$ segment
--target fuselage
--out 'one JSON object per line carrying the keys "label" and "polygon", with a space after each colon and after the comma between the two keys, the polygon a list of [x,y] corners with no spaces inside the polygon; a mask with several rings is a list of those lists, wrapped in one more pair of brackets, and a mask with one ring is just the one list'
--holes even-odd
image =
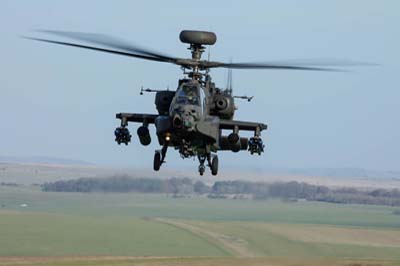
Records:
{"label": "fuselage", "polygon": [[212,145],[218,141],[218,137],[216,134],[208,135],[206,131],[202,130],[202,126],[209,115],[209,111],[207,107],[208,100],[199,82],[193,80],[188,82],[183,83],[178,87],[170,105],[169,114],[171,126],[168,138],[170,139],[170,145],[180,149],[181,153],[186,157],[197,155],[203,153],[210,149]]}
{"label": "fuselage", "polygon": [[205,82],[194,79],[186,79],[180,80],[177,90],[175,92],[169,91],[163,91],[159,92],[159,96],[156,95],[156,105],[160,115],[155,122],[159,141],[161,145],[165,144],[174,147],[179,150],[183,157],[187,157],[215,152],[221,148],[220,144],[221,138],[220,120],[233,120],[235,110],[234,99],[231,94],[231,90],[222,90],[216,87],[209,77]]}

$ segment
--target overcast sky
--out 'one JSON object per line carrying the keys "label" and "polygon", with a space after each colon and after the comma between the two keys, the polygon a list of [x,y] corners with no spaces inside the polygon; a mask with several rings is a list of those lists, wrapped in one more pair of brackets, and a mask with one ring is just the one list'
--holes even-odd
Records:
{"label": "overcast sky", "polygon": [[[175,66],[37,42],[21,39],[21,35],[45,37],[32,29],[50,29],[102,33],[123,38],[137,44],[178,56],[190,56],[186,46],[178,41],[179,32],[183,29],[209,30],[217,32],[218,40],[211,50],[211,58],[215,60],[256,61],[314,58],[333,58],[379,63],[379,67],[358,67],[349,73],[330,73],[293,71],[237,70],[233,72],[235,94],[255,95],[251,103],[238,101],[236,119],[260,121],[269,124],[269,130],[263,133],[266,149],[264,156],[251,156],[247,153],[220,153],[220,167],[234,166],[243,169],[250,166],[265,170],[269,167],[352,167],[387,170],[400,170],[400,106],[399,66],[400,28],[400,1],[168,1],[4,1],[0,2],[0,72],[0,155],[17,156],[40,155],[80,159],[100,164],[145,167],[151,168],[154,150],[159,148],[155,139],[149,147],[140,146],[136,136],[128,147],[116,145],[113,132],[118,123],[115,112],[155,112],[153,95],[139,96],[140,87],[161,88],[176,88],[178,79],[182,76],[181,70]],[[177,152],[170,150],[166,167],[197,167],[197,162],[180,159]],[[226,85],[226,70],[212,70],[213,78],[220,85]],[[138,125],[131,124],[130,129],[134,134]]]}

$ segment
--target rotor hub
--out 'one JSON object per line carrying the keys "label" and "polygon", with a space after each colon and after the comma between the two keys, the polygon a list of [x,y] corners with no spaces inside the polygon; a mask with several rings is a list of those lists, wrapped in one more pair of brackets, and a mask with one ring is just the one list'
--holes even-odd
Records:
{"label": "rotor hub", "polygon": [[217,39],[216,34],[212,32],[202,31],[186,30],[182,30],[179,37],[181,42],[190,44],[189,50],[191,50],[192,58],[192,72],[188,75],[194,79],[199,79],[201,75],[199,71],[201,70],[198,63],[200,63],[201,57],[205,49],[204,45],[214,45]]}

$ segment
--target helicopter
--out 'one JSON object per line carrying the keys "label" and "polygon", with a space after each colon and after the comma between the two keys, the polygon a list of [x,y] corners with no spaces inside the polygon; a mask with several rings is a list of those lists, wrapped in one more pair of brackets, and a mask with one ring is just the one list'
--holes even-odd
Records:
{"label": "helicopter", "polygon": [[[261,136],[261,132],[268,129],[267,125],[261,122],[239,121],[233,119],[236,110],[235,99],[245,99],[250,102],[253,97],[241,96],[234,95],[231,84],[225,88],[219,87],[212,81],[210,70],[216,68],[228,68],[231,82],[231,69],[271,69],[294,70],[329,71],[338,71],[327,66],[352,65],[356,63],[342,63],[334,62],[330,64],[316,62],[289,64],[284,62],[256,63],[228,63],[206,60],[201,58],[207,46],[214,45],[218,39],[215,33],[206,31],[188,30],[181,31],[179,37],[181,42],[187,44],[191,54],[191,58],[183,58],[175,57],[140,47],[106,35],[76,32],[42,30],[42,33],[57,35],[89,43],[92,45],[32,37],[24,37],[32,40],[131,57],[158,62],[174,64],[181,67],[184,76],[178,80],[177,90],[141,89],[140,94],[149,93],[155,93],[155,104],[157,112],[153,114],[139,113],[117,113],[116,118],[120,120],[120,125],[114,130],[115,142],[127,145],[131,142],[132,136],[128,128],[128,123],[132,122],[142,124],[137,130],[139,141],[143,146],[148,146],[152,140],[149,129],[150,124],[155,125],[157,139],[161,148],[155,151],[153,161],[153,169],[158,172],[165,161],[168,148],[173,148],[178,151],[182,158],[197,158],[199,162],[198,172],[202,176],[208,166],[212,175],[217,175],[219,162],[217,154],[220,151],[230,151],[234,152],[247,151],[252,155],[260,155],[264,152],[265,146]],[[244,137],[240,135],[245,130],[253,133],[252,137]]]}

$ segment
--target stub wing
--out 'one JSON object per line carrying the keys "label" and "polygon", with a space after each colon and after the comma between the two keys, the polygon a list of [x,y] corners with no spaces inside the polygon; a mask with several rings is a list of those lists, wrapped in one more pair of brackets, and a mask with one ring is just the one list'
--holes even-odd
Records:
{"label": "stub wing", "polygon": [[[219,150],[230,150],[234,152],[237,152],[241,150],[248,150],[252,154],[257,154],[261,155],[264,151],[264,145],[262,140],[260,136],[260,132],[267,129],[267,125],[262,123],[254,122],[241,121],[229,120],[219,120],[219,130],[230,130],[234,131],[227,136],[221,136],[219,142]],[[254,131],[254,136],[249,138],[239,136],[239,131]]]}
{"label": "stub wing", "polygon": [[121,119],[122,122],[134,122],[150,124],[154,124],[155,123],[155,119],[160,115],[153,114],[133,113],[120,113],[116,114],[116,116],[117,119]]}
{"label": "stub wing", "polygon": [[254,122],[241,121],[231,120],[222,120],[222,118],[219,122],[219,128],[225,130],[231,130],[235,129],[236,126],[238,130],[241,130],[254,131],[258,130],[260,131],[265,130],[267,129],[267,125],[262,123]]}

